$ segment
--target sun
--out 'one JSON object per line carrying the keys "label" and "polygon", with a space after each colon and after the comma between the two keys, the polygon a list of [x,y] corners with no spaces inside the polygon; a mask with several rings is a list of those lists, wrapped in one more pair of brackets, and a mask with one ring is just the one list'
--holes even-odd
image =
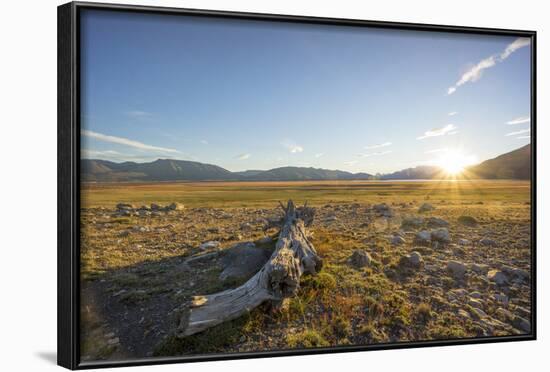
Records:
{"label": "sun", "polygon": [[461,174],[468,166],[475,164],[476,160],[474,156],[470,155],[466,155],[459,150],[455,149],[449,149],[444,152],[437,162],[447,175],[454,176]]}

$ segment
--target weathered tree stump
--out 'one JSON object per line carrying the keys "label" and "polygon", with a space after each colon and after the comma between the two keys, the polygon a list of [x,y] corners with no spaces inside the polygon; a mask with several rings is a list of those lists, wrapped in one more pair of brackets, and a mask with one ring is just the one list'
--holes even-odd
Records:
{"label": "weathered tree stump", "polygon": [[269,260],[255,275],[242,285],[236,288],[213,294],[193,297],[183,314],[175,334],[179,337],[185,337],[205,330],[214,326],[241,316],[267,301],[276,307],[281,305],[284,299],[295,295],[299,287],[300,279],[303,274],[315,274],[322,268],[322,261],[307,237],[305,228],[313,221],[314,210],[306,205],[297,209],[291,199],[285,208],[281,203],[284,213],[281,228],[275,249]]}

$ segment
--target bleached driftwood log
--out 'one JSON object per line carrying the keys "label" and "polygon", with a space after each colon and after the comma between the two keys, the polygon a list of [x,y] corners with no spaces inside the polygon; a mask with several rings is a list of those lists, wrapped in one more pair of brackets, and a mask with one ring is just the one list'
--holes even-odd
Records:
{"label": "bleached driftwood log", "polygon": [[263,268],[245,283],[239,287],[213,294],[193,297],[181,317],[176,333],[177,337],[186,337],[227,321],[238,318],[266,301],[270,301],[275,307],[280,306],[284,299],[295,295],[300,283],[300,277],[304,274],[315,274],[322,268],[322,261],[307,237],[305,227],[312,222],[314,215],[314,210],[306,206],[297,208],[290,199],[286,207],[280,204],[284,211],[281,228],[274,252]]}

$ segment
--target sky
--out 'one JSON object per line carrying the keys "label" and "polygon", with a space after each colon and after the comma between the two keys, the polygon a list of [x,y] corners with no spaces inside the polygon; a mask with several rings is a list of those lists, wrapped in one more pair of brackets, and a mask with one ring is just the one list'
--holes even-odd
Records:
{"label": "sky", "polygon": [[282,23],[119,12],[100,10],[82,10],[81,21],[81,153],[83,158],[141,162],[170,158],[215,164],[232,171],[298,166],[345,170],[353,172],[386,173],[420,165],[429,165],[447,161],[449,152],[462,162],[476,163],[518,148],[530,142],[530,40],[516,37],[392,30],[361,27]]}

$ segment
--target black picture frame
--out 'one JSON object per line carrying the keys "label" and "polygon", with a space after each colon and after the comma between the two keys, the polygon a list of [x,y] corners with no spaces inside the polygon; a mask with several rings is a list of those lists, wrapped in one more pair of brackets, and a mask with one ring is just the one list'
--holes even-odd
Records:
{"label": "black picture frame", "polygon": [[[71,369],[129,366],[251,358],[343,352],[454,345],[479,344],[493,342],[536,340],[536,199],[536,32],[533,31],[390,22],[267,14],[263,14],[131,5],[72,2],[58,7],[58,251],[58,318],[57,352],[59,365]],[[201,355],[197,356],[152,358],[118,361],[81,362],[79,358],[79,322],[80,210],[80,70],[79,16],[82,9],[97,9],[124,12],[134,12],[250,20],[260,20],[309,24],[338,25],[420,31],[434,31],[451,33],[518,36],[531,39],[531,191],[531,305],[531,334],[493,337],[480,337],[456,340],[419,341],[413,342],[347,346],[326,348]]]}

